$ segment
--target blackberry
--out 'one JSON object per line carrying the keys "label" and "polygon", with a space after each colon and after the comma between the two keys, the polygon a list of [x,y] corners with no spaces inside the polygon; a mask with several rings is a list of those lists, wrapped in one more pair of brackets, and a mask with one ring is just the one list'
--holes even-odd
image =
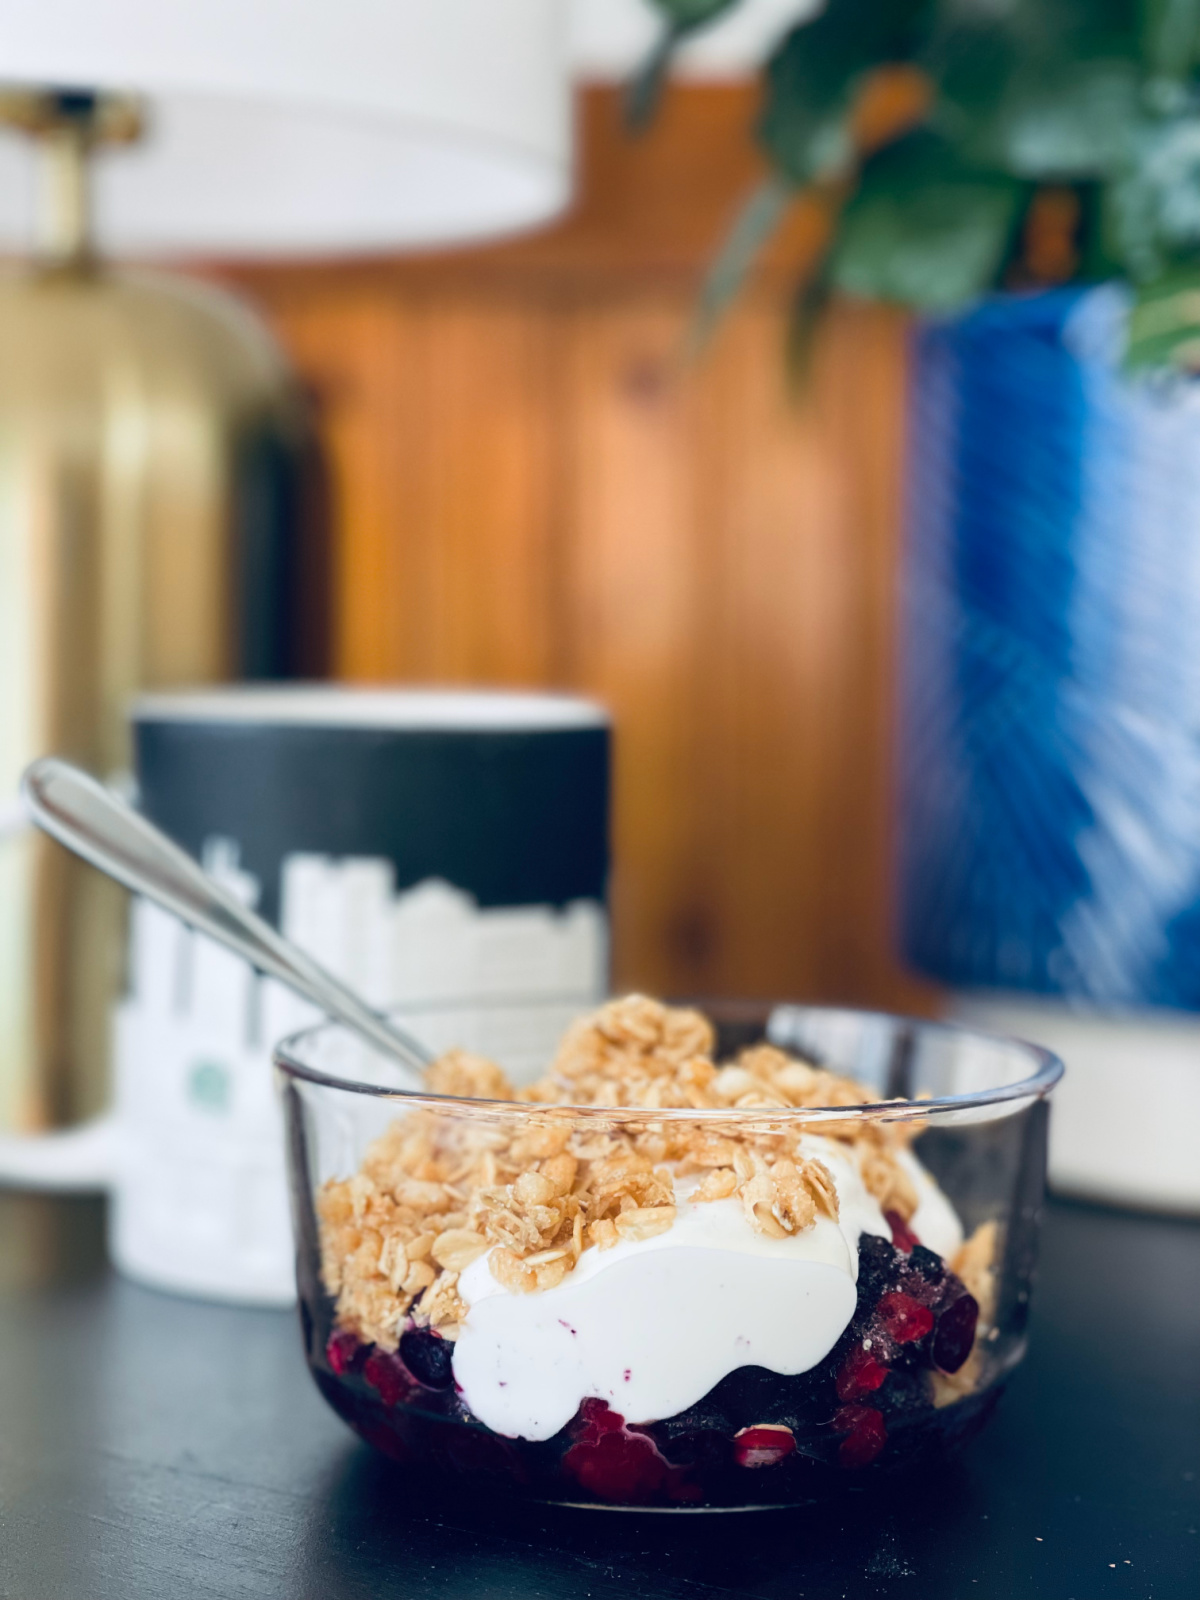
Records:
{"label": "blackberry", "polygon": [[857,1283],[859,1312],[872,1307],[886,1290],[896,1286],[900,1267],[903,1259],[888,1241],[873,1233],[861,1233],[858,1240],[859,1266]]}

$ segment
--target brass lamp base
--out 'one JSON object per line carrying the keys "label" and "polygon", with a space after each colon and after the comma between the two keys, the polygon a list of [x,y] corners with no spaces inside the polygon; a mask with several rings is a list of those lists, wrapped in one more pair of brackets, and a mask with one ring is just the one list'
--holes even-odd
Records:
{"label": "brass lamp base", "polygon": [[278,674],[283,570],[293,541],[297,477],[304,437],[301,405],[279,353],[264,328],[232,297],[186,279],[102,270],[80,259],[0,277],[0,1126],[32,1128],[90,1113],[105,1097],[109,1010],[125,957],[122,894],[21,825],[12,805],[22,765],[42,752],[62,753],[104,777],[128,770],[125,705],[138,688]]}

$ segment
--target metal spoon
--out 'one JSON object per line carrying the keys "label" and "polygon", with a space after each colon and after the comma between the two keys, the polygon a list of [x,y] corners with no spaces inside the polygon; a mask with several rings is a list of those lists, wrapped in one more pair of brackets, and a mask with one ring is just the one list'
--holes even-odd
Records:
{"label": "metal spoon", "polygon": [[415,1075],[411,1087],[421,1088],[419,1074],[432,1058],[413,1038],[369,1006],[354,992],[228,892],[159,829],[83,771],[58,758],[40,758],[25,769],[20,789],[32,819],[48,834],[106,874],[221,943],[261,971],[275,977],[330,1016],[352,1028]]}

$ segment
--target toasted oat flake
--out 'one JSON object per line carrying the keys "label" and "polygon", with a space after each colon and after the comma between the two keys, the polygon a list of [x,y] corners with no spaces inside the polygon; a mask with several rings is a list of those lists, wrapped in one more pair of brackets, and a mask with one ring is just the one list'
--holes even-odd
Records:
{"label": "toasted oat flake", "polygon": [[[466,1117],[422,1109],[402,1116],[370,1146],[358,1174],[327,1183],[317,1197],[323,1281],[337,1303],[338,1324],[391,1351],[410,1318],[452,1337],[468,1311],[458,1291],[458,1275],[487,1252],[490,1274],[512,1293],[540,1293],[565,1279],[585,1251],[656,1237],[675,1223],[675,1177],[699,1174],[691,1201],[739,1200],[751,1226],[768,1238],[787,1238],[838,1214],[837,1190],[828,1168],[801,1148],[807,1132],[844,1143],[881,1207],[911,1218],[918,1196],[896,1156],[913,1132],[900,1123],[755,1119],[755,1130],[655,1120],[599,1129],[563,1108],[573,1106],[712,1111],[861,1105],[872,1097],[853,1081],[762,1044],[721,1066],[713,1060],[714,1032],[702,1014],[633,995],[612,1001],[570,1027],[546,1077],[517,1092],[497,1064],[463,1050],[449,1051],[427,1070],[430,1090],[465,1100],[524,1101],[520,1129],[503,1113]],[[975,1294],[991,1263],[977,1235],[964,1246],[962,1277]]]}
{"label": "toasted oat flake", "polygon": [[615,1228],[622,1241],[642,1241],[669,1230],[675,1218],[675,1208],[672,1204],[654,1207],[635,1207],[622,1212],[615,1218]]}
{"label": "toasted oat flake", "polygon": [[432,1259],[438,1266],[451,1271],[462,1271],[488,1248],[488,1242],[482,1235],[470,1229],[448,1229],[435,1239],[430,1252]]}

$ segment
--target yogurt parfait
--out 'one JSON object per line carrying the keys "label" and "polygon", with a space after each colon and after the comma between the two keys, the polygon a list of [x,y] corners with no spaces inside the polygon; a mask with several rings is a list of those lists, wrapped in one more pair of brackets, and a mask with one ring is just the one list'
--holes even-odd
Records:
{"label": "yogurt parfait", "polygon": [[[1003,1083],[946,1097],[946,1075],[981,1064],[956,1031],[854,1014],[779,1008],[755,1037],[726,1040],[703,1013],[630,995],[573,1024],[543,1077],[516,1087],[493,1061],[456,1049],[428,1068],[426,1095],[337,1080],[305,1060],[302,1041],[281,1051],[300,1236],[300,1291],[310,1366],[328,1401],[369,1442],[422,1472],[481,1474],[530,1497],[589,1505],[693,1508],[777,1505],[815,1498],[959,1444],[980,1426],[1021,1349],[1044,1147],[1044,1099],[1058,1066],[1023,1047],[986,1040],[982,1055]],[[900,1094],[891,1078],[923,1069],[931,1081]],[[843,1068],[848,1055],[871,1069],[865,1083]]]}

